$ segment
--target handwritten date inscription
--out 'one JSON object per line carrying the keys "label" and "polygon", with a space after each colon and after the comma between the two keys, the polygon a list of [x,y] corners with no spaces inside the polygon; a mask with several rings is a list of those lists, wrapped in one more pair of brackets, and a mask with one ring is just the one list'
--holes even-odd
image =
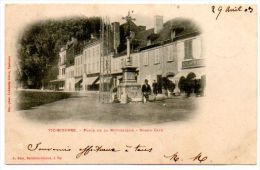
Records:
{"label": "handwritten date inscription", "polygon": [[243,6],[226,6],[226,7],[219,5],[221,6],[217,6],[213,5],[212,7],[211,5],[211,9],[212,13],[215,13],[216,15],[216,21],[222,13],[251,13],[255,10],[250,6],[245,7]]}

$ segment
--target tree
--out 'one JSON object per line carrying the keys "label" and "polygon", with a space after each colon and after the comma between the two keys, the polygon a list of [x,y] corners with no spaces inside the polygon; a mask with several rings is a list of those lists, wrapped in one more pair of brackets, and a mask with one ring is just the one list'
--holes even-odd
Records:
{"label": "tree", "polygon": [[60,48],[66,44],[72,37],[78,38],[78,48],[83,48],[84,42],[89,40],[92,34],[99,35],[100,25],[100,17],[93,17],[89,18],[85,17],[75,17],[73,18],[67,18],[59,20],[50,20],[40,21],[28,26],[22,35],[19,41],[18,58],[19,62],[17,63],[19,67],[18,71],[16,75],[16,80],[26,88],[40,88],[44,85],[51,80],[56,79],[58,72],[58,67],[57,69]]}

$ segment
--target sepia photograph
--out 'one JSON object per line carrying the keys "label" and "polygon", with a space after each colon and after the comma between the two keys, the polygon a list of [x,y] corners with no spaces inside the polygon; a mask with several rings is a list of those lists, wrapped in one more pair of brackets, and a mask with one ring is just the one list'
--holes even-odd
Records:
{"label": "sepia photograph", "polygon": [[241,164],[252,165],[256,164],[257,71],[257,21],[258,13],[256,4],[209,4],[205,5],[195,4],[65,4],[29,4],[5,4],[5,152],[5,164],[145,164],[149,165],[200,164],[210,165],[217,164]]}
{"label": "sepia photograph", "polygon": [[53,19],[39,21],[27,26],[22,33],[18,43],[18,56],[15,67],[16,71],[16,108],[24,117],[36,121],[61,121],[65,119],[77,119],[108,123],[125,122],[160,123],[190,119],[194,115],[193,111],[205,94],[206,77],[201,33],[200,27],[190,19],[176,17],[165,21],[163,16],[157,15],[151,17],[147,26],[134,23],[139,20],[139,24],[147,16],[136,18],[133,10],[127,12],[120,20],[112,22],[109,17],[70,17],[57,20]]}

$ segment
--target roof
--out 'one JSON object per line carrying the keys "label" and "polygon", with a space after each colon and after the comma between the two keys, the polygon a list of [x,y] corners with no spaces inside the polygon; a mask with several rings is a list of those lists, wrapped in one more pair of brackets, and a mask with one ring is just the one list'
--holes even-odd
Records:
{"label": "roof", "polygon": [[[133,22],[131,21],[129,22],[131,31],[135,32],[135,37],[132,41],[132,42],[131,46],[132,50],[131,52],[143,50],[155,47],[164,44],[171,43],[171,42],[186,38],[195,36],[200,34],[201,33],[201,29],[191,20],[184,18],[179,18],[181,17],[177,18],[176,18],[169,20],[163,24],[163,28],[156,35],[154,32],[154,28],[144,30],[139,26],[138,26]],[[126,22],[120,25],[120,45],[124,44],[118,54],[114,56],[117,57],[122,56],[126,54],[126,43],[125,36],[127,36],[127,31],[128,23]],[[98,37],[97,39],[93,39],[89,41],[83,45],[83,49],[84,49],[101,42],[101,41]],[[171,34],[172,30],[175,30],[175,38],[171,38]],[[70,41],[70,45],[73,42],[75,41]],[[150,40],[150,44],[149,46],[147,45]]]}
{"label": "roof", "polygon": [[171,36],[171,30],[179,28],[182,28],[182,31],[177,34],[176,36],[180,36],[196,32],[201,33],[201,31],[199,27],[192,21],[188,19],[180,18],[175,18],[168,21],[163,25],[163,29],[159,32],[159,36],[158,41],[164,41],[170,38]]}
{"label": "roof", "polygon": [[130,23],[126,22],[120,25],[120,27],[124,29],[124,31],[127,31],[128,25],[129,23],[130,27],[131,31],[136,32],[138,32],[140,28],[132,21],[130,21],[128,22]]}
{"label": "roof", "polygon": [[154,28],[152,28],[150,29],[138,32],[135,38],[139,40],[141,40],[140,43],[140,47],[143,47],[147,45],[147,41],[149,36],[154,33]]}
{"label": "roof", "polygon": [[[201,33],[201,29],[192,21],[188,19],[180,18],[175,18],[173,19],[172,19],[163,24],[163,27],[158,34],[154,34],[154,28],[139,32],[138,33],[136,36],[136,39],[139,39],[141,43],[140,44],[139,48],[141,49],[145,49],[167,43],[181,39],[187,38],[187,37],[199,35]],[[153,34],[155,35],[153,41],[152,41],[150,46],[147,46],[149,39]],[[175,38],[171,39],[171,32],[172,30],[176,30],[176,34],[177,33]]]}
{"label": "roof", "polygon": [[[154,33],[154,28],[149,29],[145,30],[138,31],[137,30],[135,38],[132,40],[132,44],[134,40],[137,44],[134,49],[134,51],[138,51],[147,49],[155,47],[164,44],[171,43],[171,42],[190,37],[193,37],[198,35],[201,33],[201,29],[192,21],[188,19],[180,18],[175,18],[170,20],[169,20],[163,24],[163,27],[161,31],[157,34]],[[123,50],[114,57],[118,57],[126,54],[126,49]],[[172,29],[176,31],[175,38],[171,38],[171,33]],[[149,40],[151,44],[147,46]]]}
{"label": "roof", "polygon": [[101,41],[98,37],[97,39],[92,39],[85,43],[83,49],[83,50],[91,46],[93,46],[99,43],[101,43]]}

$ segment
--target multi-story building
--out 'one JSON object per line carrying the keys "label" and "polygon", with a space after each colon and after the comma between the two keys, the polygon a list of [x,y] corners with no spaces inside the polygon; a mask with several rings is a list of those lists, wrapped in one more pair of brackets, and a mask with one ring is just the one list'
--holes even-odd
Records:
{"label": "multi-story building", "polygon": [[58,89],[60,90],[64,90],[65,79],[66,69],[66,48],[64,47],[62,48],[61,49],[59,55],[59,63],[58,61],[59,68],[58,66],[59,70],[58,79],[59,80],[61,81],[58,83]]}
{"label": "multi-story building", "polygon": [[84,55],[80,54],[75,56],[74,65],[74,69],[75,75],[74,73],[75,83],[75,89],[76,91],[80,91],[83,90],[82,81],[83,83],[83,71],[84,65],[83,60],[83,56]]}
{"label": "multi-story building", "polygon": [[67,91],[75,91],[75,75],[74,77],[75,73],[74,75],[75,71],[75,66],[72,65],[72,66],[67,67],[66,69],[65,78],[66,76],[65,81],[66,79],[65,84],[65,88],[63,88]]}
{"label": "multi-story building", "polygon": [[[74,73],[74,71],[74,65],[75,47],[76,43],[77,45],[77,40],[74,38],[72,38],[72,40],[68,42],[61,48],[59,53],[58,68],[58,72],[57,79],[55,80],[50,81],[51,85],[51,88],[53,88],[56,90],[60,90],[65,91],[63,90],[68,90],[70,91],[75,90],[74,85],[68,85],[72,80],[70,79],[74,79],[74,75],[75,74],[70,72],[73,70]],[[73,75],[73,78],[70,76]],[[69,67],[72,66],[73,66],[73,67]],[[71,75],[68,75],[69,74]]]}
{"label": "multi-story building", "polygon": [[98,90],[98,86],[97,82],[99,78],[100,68],[100,57],[101,45],[99,40],[94,40],[94,41],[86,45],[83,50],[82,60],[81,61],[83,69],[83,86],[85,91],[90,90]]}
{"label": "multi-story building", "polygon": [[146,79],[150,82],[154,81],[158,82],[163,78],[161,77],[166,77],[170,80],[177,85],[175,91],[179,92],[178,86],[179,80],[182,76],[186,77],[190,73],[194,73],[199,80],[205,73],[204,66],[204,59],[202,55],[201,36],[196,34],[196,36],[192,35],[191,37],[178,37],[182,38],[165,44],[150,48],[146,48],[140,51],[139,56],[139,77],[138,82],[141,83]]}
{"label": "multi-story building", "polygon": [[[155,16],[155,28],[145,30],[145,27],[139,27],[132,23],[131,28],[134,28],[136,34],[132,41],[131,60],[133,66],[137,67],[137,73],[136,77],[139,84],[143,83],[146,78],[150,84],[155,80],[160,83],[165,77],[176,85],[175,92],[178,93],[179,89],[178,85],[180,79],[192,73],[198,79],[205,75],[204,66],[204,59],[202,51],[202,38],[200,30],[195,24],[188,20],[180,19],[173,19],[164,23],[162,16]],[[62,48],[60,52],[59,73],[58,80],[65,82],[63,89],[67,91],[80,90],[86,91],[93,90],[98,90],[99,84],[99,79],[101,67],[100,57],[102,48],[101,42],[98,38],[93,38],[83,48],[82,53],[74,56],[74,63],[71,67],[66,65],[67,60],[66,53],[67,48]],[[123,49],[117,50],[120,45],[123,41],[119,40],[120,30],[126,28],[125,24],[122,24],[122,28],[117,21],[116,23],[111,24],[112,32],[114,38],[112,46],[113,50],[109,55],[111,55],[111,75],[113,78],[113,85],[114,87],[118,85],[122,79],[122,69],[126,63],[126,50]]]}

